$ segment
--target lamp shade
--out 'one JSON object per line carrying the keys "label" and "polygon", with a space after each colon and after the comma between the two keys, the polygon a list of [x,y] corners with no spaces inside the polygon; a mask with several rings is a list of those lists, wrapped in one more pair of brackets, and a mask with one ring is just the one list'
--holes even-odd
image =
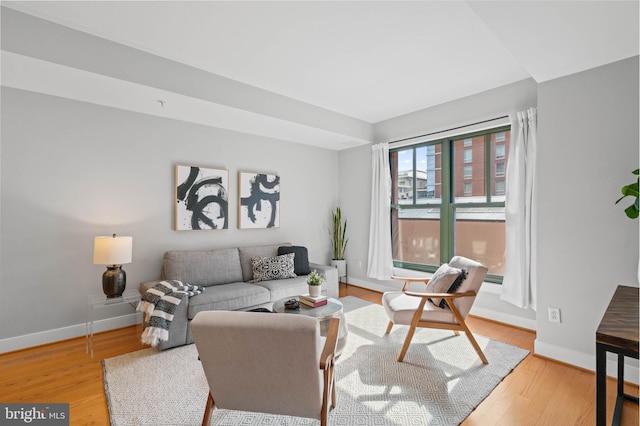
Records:
{"label": "lamp shade", "polygon": [[97,236],[94,240],[94,252],[93,263],[103,265],[119,265],[131,263],[132,259],[132,236],[116,236],[115,234],[112,236]]}

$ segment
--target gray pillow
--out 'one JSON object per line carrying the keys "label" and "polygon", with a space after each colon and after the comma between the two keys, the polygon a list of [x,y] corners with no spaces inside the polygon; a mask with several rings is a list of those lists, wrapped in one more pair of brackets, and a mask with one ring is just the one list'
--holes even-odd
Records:
{"label": "gray pillow", "polygon": [[294,253],[294,271],[296,275],[307,275],[310,273],[310,269],[308,257],[308,251],[306,247],[300,246],[282,246],[278,248],[278,255],[281,255],[290,253]]}
{"label": "gray pillow", "polygon": [[[462,270],[457,268],[451,267],[447,263],[443,263],[434,274],[427,284],[426,289],[426,293],[447,293],[456,279],[461,274]],[[444,300],[441,298],[431,298],[430,300],[434,305],[439,306]]]}
{"label": "gray pillow", "polygon": [[296,277],[294,270],[294,253],[290,253],[288,254],[281,255],[274,257],[252,257],[251,261],[253,273],[253,282],[290,278]]}

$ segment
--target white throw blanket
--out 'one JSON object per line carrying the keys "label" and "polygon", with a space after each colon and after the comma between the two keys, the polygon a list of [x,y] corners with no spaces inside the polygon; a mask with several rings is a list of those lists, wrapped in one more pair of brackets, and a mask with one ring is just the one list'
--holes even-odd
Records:
{"label": "white throw blanket", "polygon": [[169,337],[169,328],[174,316],[175,310],[185,296],[189,297],[200,294],[204,291],[204,287],[197,286],[186,284],[176,280],[166,280],[158,283],[146,291],[136,310],[144,312],[144,322],[146,326],[142,334],[141,339],[142,343],[148,344],[154,347],[161,341],[167,341]]}

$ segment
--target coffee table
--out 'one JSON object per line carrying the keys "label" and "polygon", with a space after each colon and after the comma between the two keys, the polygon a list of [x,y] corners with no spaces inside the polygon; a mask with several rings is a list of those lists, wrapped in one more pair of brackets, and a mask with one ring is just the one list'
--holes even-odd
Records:
{"label": "coffee table", "polygon": [[313,308],[300,303],[300,308],[296,310],[285,309],[285,302],[291,299],[295,299],[299,301],[299,297],[288,297],[275,301],[272,308],[273,312],[304,315],[316,318],[319,322],[321,335],[326,336],[331,318],[340,318],[340,322],[336,350],[336,357],[340,355],[346,343],[348,334],[348,329],[346,321],[344,317],[343,305],[339,300],[329,297],[326,305]]}

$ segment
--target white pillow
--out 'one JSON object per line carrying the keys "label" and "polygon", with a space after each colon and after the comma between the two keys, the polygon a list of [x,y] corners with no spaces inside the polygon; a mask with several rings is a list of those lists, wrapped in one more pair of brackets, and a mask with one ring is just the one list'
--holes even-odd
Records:
{"label": "white pillow", "polygon": [[[426,293],[447,293],[455,280],[461,274],[462,270],[457,268],[451,267],[447,263],[443,263],[434,274],[427,284],[426,289]],[[434,305],[439,306],[443,298],[433,298],[429,299]]]}

